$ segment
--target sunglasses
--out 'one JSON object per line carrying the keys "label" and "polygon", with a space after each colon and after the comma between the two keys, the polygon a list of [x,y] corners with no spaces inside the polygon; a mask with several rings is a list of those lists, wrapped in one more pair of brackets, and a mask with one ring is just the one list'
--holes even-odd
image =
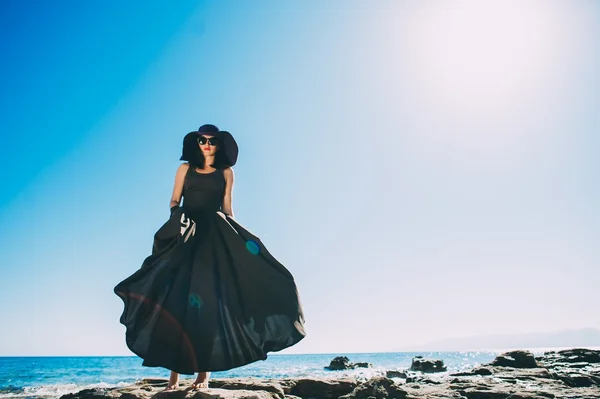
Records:
{"label": "sunglasses", "polygon": [[216,146],[219,142],[219,140],[218,139],[214,137],[208,138],[204,136],[201,136],[197,138],[197,140],[198,144],[203,145],[204,145],[207,143],[212,146]]}

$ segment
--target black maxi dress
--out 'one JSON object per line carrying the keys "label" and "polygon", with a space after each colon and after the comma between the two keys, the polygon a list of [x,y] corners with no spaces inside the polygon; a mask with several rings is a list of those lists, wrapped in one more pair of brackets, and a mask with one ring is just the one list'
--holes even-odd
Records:
{"label": "black maxi dress", "polygon": [[267,358],[267,352],[278,351],[296,344],[305,337],[303,311],[293,276],[284,266],[269,253],[259,238],[220,210],[225,188],[223,169],[216,169],[213,173],[200,174],[191,166],[185,176],[183,195],[183,206],[175,210],[167,222],[155,233],[151,255],[144,260],[140,269],[114,287],[114,292],[124,301],[124,309],[119,321],[126,327],[125,339],[129,349],[144,360],[142,366],[163,367],[185,375],[200,371],[223,371]]}

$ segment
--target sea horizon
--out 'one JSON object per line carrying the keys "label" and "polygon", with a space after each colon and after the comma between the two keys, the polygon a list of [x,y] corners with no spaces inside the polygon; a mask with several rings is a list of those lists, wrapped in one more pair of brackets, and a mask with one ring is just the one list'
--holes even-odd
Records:
{"label": "sea horizon", "polygon": [[[536,347],[520,346],[496,348],[466,349],[413,349],[399,350],[377,351],[332,352],[317,352],[295,353],[287,353],[273,352],[268,354],[269,357],[274,356],[309,355],[334,355],[336,356],[352,354],[403,353],[430,352],[442,353],[447,352],[504,352],[514,350],[527,350],[533,352],[541,352],[555,350],[563,350],[577,348],[583,348],[596,350],[600,350],[600,345],[596,346],[584,345],[580,346],[574,345],[558,346]],[[32,357],[36,358],[49,357],[138,357],[132,354],[130,355],[0,355],[0,358],[9,358]]]}

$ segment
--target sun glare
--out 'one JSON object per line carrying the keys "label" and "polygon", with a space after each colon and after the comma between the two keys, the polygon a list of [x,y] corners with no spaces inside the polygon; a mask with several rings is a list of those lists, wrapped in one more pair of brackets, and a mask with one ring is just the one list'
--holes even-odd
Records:
{"label": "sun glare", "polygon": [[416,65],[428,79],[428,87],[434,95],[450,101],[477,106],[497,106],[517,96],[522,96],[534,90],[549,70],[553,68],[560,51],[561,29],[553,23],[554,14],[551,6],[536,2],[503,2],[464,1],[446,3],[442,6],[425,10],[421,18],[417,18],[414,28],[414,52]]}
{"label": "sun glare", "polygon": [[476,151],[485,148],[496,151],[520,145],[546,129],[548,105],[553,100],[552,107],[560,108],[565,100],[561,92],[575,73],[572,69],[572,60],[577,58],[577,42],[583,40],[573,11],[578,9],[567,4],[549,1],[490,1],[466,0],[462,1],[419,3],[418,9],[402,10],[394,16],[384,17],[390,23],[387,27],[395,53],[394,63],[401,66],[403,75],[411,77],[401,89],[408,90],[417,110],[413,116],[424,124],[427,135],[424,139],[468,147]]}

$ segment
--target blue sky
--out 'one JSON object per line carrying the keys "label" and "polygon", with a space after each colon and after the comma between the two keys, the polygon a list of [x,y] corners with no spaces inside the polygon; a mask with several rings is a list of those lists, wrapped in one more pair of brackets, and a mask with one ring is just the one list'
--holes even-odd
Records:
{"label": "blue sky", "polygon": [[236,219],[262,239],[269,249],[295,275],[306,315],[307,338],[285,353],[382,351],[453,337],[501,333],[525,333],[600,326],[600,299],[591,293],[600,285],[598,238],[600,234],[599,136],[600,51],[594,41],[600,32],[600,7],[593,2],[376,2],[343,1],[275,2],[178,1],[175,5],[157,1],[55,3],[3,2],[0,24],[3,144],[1,148],[0,234],[4,243],[0,250],[0,315],[6,320],[0,355],[129,355],[119,318],[123,305],[111,288],[139,267],[151,249],[153,234],[166,220],[183,135],[207,122],[233,133],[240,147],[233,203]]}

